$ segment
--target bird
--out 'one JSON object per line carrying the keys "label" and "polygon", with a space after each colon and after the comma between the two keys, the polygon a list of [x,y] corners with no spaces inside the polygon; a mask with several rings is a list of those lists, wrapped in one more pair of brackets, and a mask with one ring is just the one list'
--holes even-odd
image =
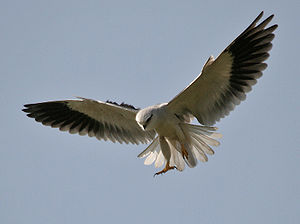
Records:
{"label": "bird", "polygon": [[[165,167],[160,171],[153,175],[160,175],[174,169],[182,172],[186,165],[193,169],[199,161],[208,162],[208,155],[214,155],[212,147],[221,145],[218,140],[222,135],[216,132],[217,128],[212,126],[218,121],[228,115],[241,101],[245,100],[247,94],[257,82],[262,75],[262,71],[268,66],[263,62],[268,59],[274,37],[274,32],[278,26],[277,24],[267,27],[274,16],[273,14],[258,24],[263,15],[263,10],[246,29],[230,44],[226,47],[216,59],[211,55],[204,65],[199,75],[182,91],[169,102],[154,105],[141,109],[125,103],[118,104],[112,101],[101,101],[80,97],[69,100],[50,101],[30,104],[26,104],[22,110],[26,113],[28,117],[33,118],[44,125],[74,134],[85,135],[102,140],[130,144],[149,144],[147,148],[138,155],[139,158],[145,158],[144,165],[154,164],[156,168]],[[200,124],[191,123],[194,117]]]}

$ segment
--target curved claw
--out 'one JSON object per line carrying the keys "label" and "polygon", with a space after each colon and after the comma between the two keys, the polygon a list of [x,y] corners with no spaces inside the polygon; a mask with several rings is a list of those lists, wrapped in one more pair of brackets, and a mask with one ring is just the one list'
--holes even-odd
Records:
{"label": "curved claw", "polygon": [[155,177],[157,175],[163,174],[170,170],[174,169],[178,169],[177,168],[176,166],[169,166],[169,162],[167,162],[165,168],[162,170],[156,173],[155,173],[153,177]]}
{"label": "curved claw", "polygon": [[186,149],[185,148],[184,144],[181,144],[182,156],[183,158],[188,159],[188,153]]}

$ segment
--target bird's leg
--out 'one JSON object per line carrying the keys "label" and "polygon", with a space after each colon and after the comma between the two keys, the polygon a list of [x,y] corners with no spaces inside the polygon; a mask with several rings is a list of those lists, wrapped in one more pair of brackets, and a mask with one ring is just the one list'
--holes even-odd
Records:
{"label": "bird's leg", "polygon": [[185,148],[184,144],[181,144],[182,155],[184,159],[185,158],[188,159],[188,153],[186,149]]}
{"label": "bird's leg", "polygon": [[165,168],[159,172],[155,173],[154,176],[162,174],[167,172],[168,171],[173,169],[177,169],[176,166],[170,166],[169,164],[169,160],[166,164]]}

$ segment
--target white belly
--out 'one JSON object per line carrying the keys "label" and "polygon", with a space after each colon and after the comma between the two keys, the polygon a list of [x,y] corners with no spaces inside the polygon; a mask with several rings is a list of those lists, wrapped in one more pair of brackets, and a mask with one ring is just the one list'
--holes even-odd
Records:
{"label": "white belly", "polygon": [[158,135],[172,139],[177,140],[183,136],[179,136],[177,135],[181,135],[182,131],[179,125],[180,121],[174,114],[168,112],[165,108],[161,108],[161,110],[159,114],[159,120],[156,124],[156,125],[155,129],[158,134]]}

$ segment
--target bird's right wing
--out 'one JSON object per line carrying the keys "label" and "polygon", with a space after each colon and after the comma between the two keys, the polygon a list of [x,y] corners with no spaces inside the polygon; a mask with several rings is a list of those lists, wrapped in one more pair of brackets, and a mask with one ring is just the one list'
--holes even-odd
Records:
{"label": "bird's right wing", "polygon": [[250,25],[247,29],[232,42],[215,60],[211,56],[204,66],[200,75],[187,87],[179,94],[168,103],[167,108],[181,118],[193,115],[202,125],[212,125],[221,118],[229,114],[240,102],[246,98],[246,93],[250,91],[252,86],[256,83],[258,78],[262,75],[262,71],[268,66],[264,62],[269,56],[268,52],[272,47],[272,41],[274,37],[273,31],[277,28],[277,25],[273,25],[267,28],[266,27],[273,17],[272,15],[257,25],[263,14],[263,11]]}
{"label": "bird's right wing", "polygon": [[58,128],[62,131],[68,131],[72,134],[77,133],[81,135],[87,135],[99,139],[110,140],[114,142],[139,144],[140,143],[147,143],[153,140],[155,136],[155,131],[144,131],[136,122],[135,117],[138,110],[132,106],[125,104],[118,105],[118,104],[111,102],[102,102],[89,99],[81,98],[78,100],[74,100],[54,101],[23,105],[26,108],[22,110],[27,113],[27,116],[33,118],[38,122],[40,122],[44,125],[50,126],[54,128]]}

